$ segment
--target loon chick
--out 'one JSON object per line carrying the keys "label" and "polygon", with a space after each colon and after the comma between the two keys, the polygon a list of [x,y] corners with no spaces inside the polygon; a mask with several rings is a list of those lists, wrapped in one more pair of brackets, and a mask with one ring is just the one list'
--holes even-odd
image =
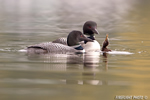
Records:
{"label": "loon chick", "polygon": [[84,51],[83,47],[79,44],[79,42],[84,41],[92,41],[90,42],[94,41],[90,39],[85,37],[80,31],[74,31],[70,32],[67,38],[67,45],[65,45],[58,43],[54,43],[50,42],[44,43],[39,44],[27,47],[27,52],[30,53],[36,53],[40,54],[41,53],[50,53],[54,52],[53,53],[57,52],[57,53],[61,52],[59,53],[74,52],[84,52]]}
{"label": "loon chick", "polygon": [[105,39],[103,43],[102,50],[100,51],[106,52],[110,52],[111,50],[106,47],[110,44],[109,43],[108,39],[109,41],[108,35],[109,34],[107,34]]}
{"label": "loon chick", "polygon": [[[95,39],[94,33],[95,34],[99,34],[99,32],[97,30],[97,26],[96,22],[92,21],[88,21],[84,23],[83,28],[83,32],[84,34],[90,36],[88,38],[92,39],[93,41],[94,42],[87,41],[83,41],[85,42],[81,43],[82,47],[84,48],[86,52],[93,51],[100,51],[100,45]],[[54,39],[53,43],[60,43],[66,45],[67,45],[67,39],[65,38],[59,38],[55,40]]]}

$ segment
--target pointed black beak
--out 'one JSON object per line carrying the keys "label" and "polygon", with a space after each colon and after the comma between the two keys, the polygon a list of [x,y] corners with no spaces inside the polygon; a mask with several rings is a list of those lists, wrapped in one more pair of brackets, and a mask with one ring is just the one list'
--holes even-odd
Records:
{"label": "pointed black beak", "polygon": [[88,41],[86,42],[90,41],[88,42],[93,42],[93,40],[84,36],[83,34],[82,37],[79,38],[80,41]]}
{"label": "pointed black beak", "polygon": [[92,33],[99,34],[98,30],[96,28],[95,27],[92,31],[94,32]]}

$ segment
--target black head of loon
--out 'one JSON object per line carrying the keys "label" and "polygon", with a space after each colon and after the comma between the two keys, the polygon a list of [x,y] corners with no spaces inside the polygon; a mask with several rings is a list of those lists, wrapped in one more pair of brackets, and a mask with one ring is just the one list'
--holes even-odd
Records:
{"label": "black head of loon", "polygon": [[[97,23],[93,21],[89,21],[85,22],[85,24],[83,26],[83,33],[86,35],[94,36],[94,34],[99,34],[99,32],[97,30]],[[93,38],[93,40],[94,40],[94,39]]]}
{"label": "black head of loon", "polygon": [[[94,42],[92,41],[94,40],[84,37],[86,36],[82,35],[84,34],[79,31],[73,30],[75,31],[70,32],[67,38],[67,45],[70,46],[75,46],[80,45],[79,42],[84,41]],[[78,48],[74,48],[78,50],[79,49],[81,49],[81,47],[76,47]]]}

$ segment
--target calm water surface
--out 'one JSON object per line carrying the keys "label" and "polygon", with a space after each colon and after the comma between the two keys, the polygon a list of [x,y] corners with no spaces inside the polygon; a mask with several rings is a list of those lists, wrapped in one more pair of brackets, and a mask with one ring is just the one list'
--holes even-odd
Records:
{"label": "calm water surface", "polygon": [[[149,13],[150,5],[150,1],[148,0],[140,1],[142,0],[70,0],[0,0],[0,74],[0,100],[25,100],[29,99],[40,100],[88,100],[114,100],[115,96],[147,96],[149,100],[150,96],[150,49],[150,11]],[[100,53],[94,53],[78,54],[74,55],[70,54],[62,54],[28,55],[22,52],[18,52],[18,50],[22,49],[29,45],[53,40],[59,37],[66,37],[69,32],[73,30],[82,30],[83,23],[88,20],[93,20],[97,22],[100,34],[95,36],[101,45],[104,40],[107,33],[108,34],[110,43],[109,47],[111,50],[131,53],[133,54],[109,54],[103,55]]]}

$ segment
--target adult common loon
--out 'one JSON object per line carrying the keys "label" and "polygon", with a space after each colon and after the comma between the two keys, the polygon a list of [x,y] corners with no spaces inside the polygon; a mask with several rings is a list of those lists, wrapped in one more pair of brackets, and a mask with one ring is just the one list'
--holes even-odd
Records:
{"label": "adult common loon", "polygon": [[85,22],[85,24],[83,26],[83,32],[84,34],[90,36],[88,38],[92,39],[94,42],[92,42],[84,41],[86,42],[82,44],[82,46],[85,50],[87,52],[96,51],[100,51],[100,45],[96,40],[94,35],[96,34],[100,34],[99,33],[97,30],[97,23],[93,21],[89,21]]}
{"label": "adult common loon", "polygon": [[[83,33],[88,36],[90,37],[87,37],[93,40],[93,42],[85,41],[81,43],[80,43],[85,50],[86,52],[95,51],[100,51],[100,45],[96,40],[94,34],[99,34],[99,32],[97,30],[97,26],[96,22],[92,21],[88,21],[84,23],[83,28]],[[67,39],[65,38],[61,38],[54,40],[53,43],[60,43],[66,45],[67,45]]]}
{"label": "adult common loon", "polygon": [[30,53],[39,53],[37,54],[44,53],[57,53],[55,52],[59,53],[74,52],[84,52],[84,48],[79,44],[79,42],[84,41],[92,42],[94,41],[90,39],[85,37],[80,31],[74,31],[70,32],[67,38],[67,45],[62,44],[58,43],[56,43],[48,42],[35,45],[34,45],[27,47],[27,52]]}

